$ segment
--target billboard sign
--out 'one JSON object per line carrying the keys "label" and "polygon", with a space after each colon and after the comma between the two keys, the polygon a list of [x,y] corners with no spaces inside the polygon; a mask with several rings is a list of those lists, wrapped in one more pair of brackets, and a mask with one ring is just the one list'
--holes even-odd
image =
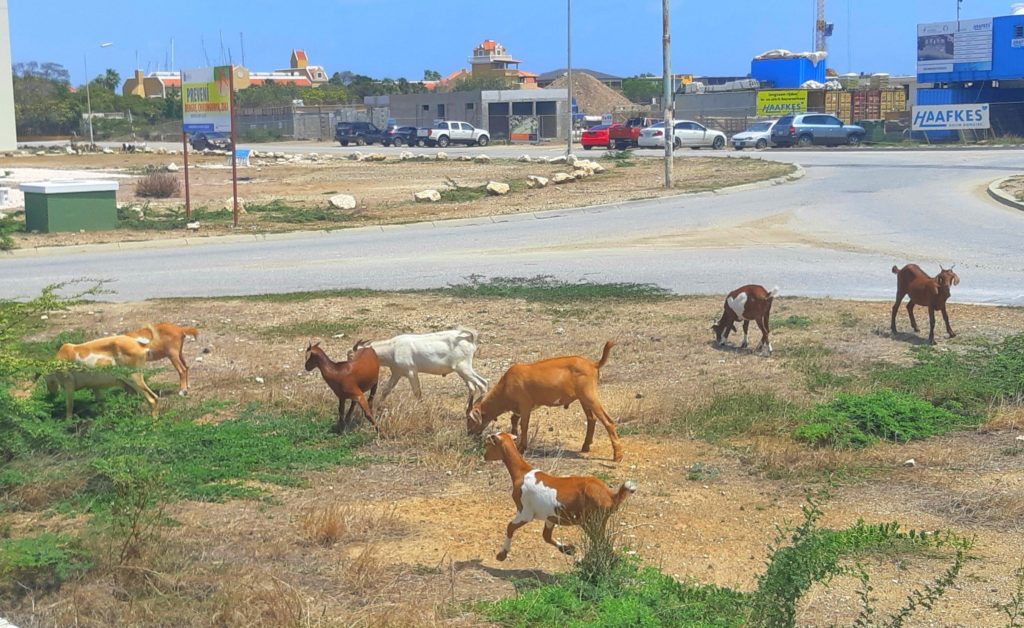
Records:
{"label": "billboard sign", "polygon": [[807,90],[767,90],[757,92],[757,115],[761,117],[777,117],[785,115],[800,113],[807,111]]}
{"label": "billboard sign", "polygon": [[918,25],[917,50],[917,74],[942,73],[949,73],[957,71],[992,71],[992,47],[993,33],[992,18]]}
{"label": "billboard sign", "polygon": [[182,71],[182,80],[183,132],[191,134],[201,133],[211,137],[220,137],[229,135],[231,131],[232,82],[231,78],[232,66],[217,66]]}
{"label": "billboard sign", "polygon": [[972,103],[968,104],[914,106],[912,116],[912,131],[960,130],[974,129],[979,130],[990,129],[989,104],[982,104]]}

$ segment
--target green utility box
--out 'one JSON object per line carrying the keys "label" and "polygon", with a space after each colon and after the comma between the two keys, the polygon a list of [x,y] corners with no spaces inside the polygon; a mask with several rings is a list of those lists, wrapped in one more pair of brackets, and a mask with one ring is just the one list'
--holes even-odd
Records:
{"label": "green utility box", "polygon": [[44,233],[89,230],[112,230],[118,227],[116,200],[118,182],[106,180],[44,181],[20,184],[20,189],[24,192],[26,227],[27,231]]}

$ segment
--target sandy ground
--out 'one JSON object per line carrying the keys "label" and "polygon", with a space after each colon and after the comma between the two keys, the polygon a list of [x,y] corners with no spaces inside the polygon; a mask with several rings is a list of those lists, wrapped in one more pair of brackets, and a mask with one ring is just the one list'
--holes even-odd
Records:
{"label": "sandy ground", "polygon": [[[165,399],[167,407],[215,398],[318,409],[329,418],[336,404],[317,374],[303,371],[301,353],[314,329],[331,356],[340,356],[355,338],[381,338],[405,331],[428,331],[465,323],[481,332],[475,368],[493,383],[511,363],[564,354],[598,355],[605,338],[619,342],[602,374],[601,396],[622,430],[625,459],[617,465],[599,425],[592,453],[579,454],[585,423],[578,407],[537,410],[532,420],[537,432],[527,458],[535,466],[558,474],[595,474],[614,485],[633,478],[640,489],[614,521],[621,542],[674,577],[752,590],[777,526],[798,523],[805,490],[821,487],[826,466],[846,466],[824,510],[826,526],[898,520],[911,529],[953,529],[978,539],[975,553],[958,582],[933,612],[914,616],[910,626],[1000,626],[993,604],[1011,596],[1024,519],[1024,459],[1014,442],[1024,425],[1020,408],[1003,409],[988,427],[906,445],[883,444],[853,455],[808,450],[770,426],[714,445],[679,433],[649,435],[684,409],[702,406],[719,393],[763,390],[802,404],[829,397],[830,391],[809,392],[802,374],[815,354],[814,368],[847,375],[878,361],[905,362],[920,338],[912,333],[888,337],[888,304],[781,298],[773,311],[775,355],[769,358],[715,345],[707,328],[722,306],[717,298],[679,298],[655,304],[560,305],[436,296],[381,295],[287,303],[239,301],[183,301],[88,305],[52,320],[52,330],[81,329],[97,334],[129,329],[156,319],[199,325],[200,340],[187,345],[193,395]],[[508,474],[500,463],[484,463],[463,428],[464,387],[457,378],[426,377],[424,401],[415,401],[404,381],[382,409],[383,437],[361,452],[383,462],[312,474],[306,488],[267,487],[270,499],[219,504],[177,503],[169,511],[181,525],[165,531],[164,553],[153,559],[157,594],[128,602],[105,580],[66,585],[35,617],[42,623],[160,623],[172,616],[182,623],[216,621],[229,625],[275,624],[297,618],[307,625],[428,625],[479,624],[463,603],[512,595],[514,578],[548,576],[571,568],[571,561],[542,542],[536,522],[518,531],[508,562],[494,560],[513,510]],[[949,556],[868,556],[879,612],[897,609],[906,594],[940,573]],[[800,610],[799,625],[848,625],[857,611],[856,580],[841,578],[813,589]],[[952,347],[1021,330],[1024,310],[951,305],[951,317],[960,337],[940,344]],[[348,518],[352,533],[326,548],[307,540],[308,518],[332,509]],[[17,531],[44,530],[54,522],[22,515]],[[810,318],[807,328],[780,326],[791,314]],[[170,368],[152,379],[172,389],[177,377]],[[711,471],[701,478],[688,478],[696,463]],[[558,529],[558,538],[578,540],[575,530]],[[30,609],[23,608],[11,619],[32,620]],[[230,413],[219,413],[206,420],[230,420]]]}
{"label": "sandy ground", "polygon": [[1024,201],[1024,175],[1007,179],[1001,186],[1002,190],[1011,194],[1019,201]]}
{"label": "sandy ground", "polygon": [[[603,165],[608,171],[593,177],[543,189],[525,189],[527,175],[551,177],[554,173],[572,171],[567,165],[495,159],[489,163],[450,161],[398,161],[399,151],[391,150],[385,162],[353,161],[336,156],[319,161],[287,162],[255,160],[252,167],[239,170],[238,197],[246,204],[266,204],[276,200],[295,208],[326,209],[331,195],[350,194],[358,201],[355,211],[331,210],[324,219],[313,218],[291,223],[255,211],[242,215],[238,229],[233,229],[227,216],[204,221],[197,235],[326,229],[538,211],[663,196],[661,161],[644,158],[621,162],[603,158],[603,151],[582,155]],[[25,156],[0,160],[0,168],[16,172],[12,179],[42,178],[68,168],[68,177],[89,168],[91,176],[136,174],[119,180],[118,203],[136,203],[148,217],[181,211],[184,197],[155,201],[135,198],[137,174],[148,168],[167,166],[172,161],[181,167],[180,156],[100,154],[94,155]],[[677,167],[675,193],[713,189],[781,176],[793,171],[789,165],[755,159],[686,158],[684,167]],[[230,207],[232,192],[230,168],[225,166],[223,157],[201,156],[194,158],[190,172],[192,207],[219,210]],[[109,232],[33,234],[13,233],[18,247],[31,247],[184,237],[185,230],[120,230]],[[455,186],[481,186],[492,180],[515,184],[513,193],[503,197],[486,197],[456,202],[414,203],[412,194],[427,189],[443,190]]]}

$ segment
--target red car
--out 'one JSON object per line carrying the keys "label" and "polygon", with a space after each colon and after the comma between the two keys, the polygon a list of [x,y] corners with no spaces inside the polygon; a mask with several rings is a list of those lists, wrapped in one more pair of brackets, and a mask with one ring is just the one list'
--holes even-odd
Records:
{"label": "red car", "polygon": [[622,126],[617,124],[612,125],[598,125],[590,128],[583,132],[581,139],[581,144],[585,150],[589,150],[596,146],[610,149],[614,147],[609,137],[609,129],[615,127]]}

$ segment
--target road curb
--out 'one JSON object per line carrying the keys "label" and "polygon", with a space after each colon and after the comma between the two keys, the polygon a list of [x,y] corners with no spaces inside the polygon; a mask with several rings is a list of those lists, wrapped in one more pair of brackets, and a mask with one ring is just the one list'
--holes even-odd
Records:
{"label": "road curb", "polygon": [[1024,203],[1018,201],[1008,193],[1000,189],[1003,183],[1012,177],[1003,177],[990,183],[987,189],[988,195],[998,202],[1012,208],[1019,210],[1024,211]]}
{"label": "road curb", "polygon": [[610,208],[627,206],[634,202],[696,198],[763,189],[799,180],[806,175],[806,171],[801,165],[793,163],[795,170],[789,174],[761,181],[705,191],[684,193],[616,203],[511,214],[502,214],[434,221],[429,220],[413,223],[399,223],[330,230],[294,231],[279,233],[232,234],[216,236],[171,238],[77,245],[20,248],[0,253],[0,258],[42,257],[84,253],[95,253],[217,245],[251,241],[255,242],[289,240],[331,235],[335,232],[356,233],[368,230],[382,232],[399,229],[453,227],[527,220],[545,219],[567,214],[592,212]]}

